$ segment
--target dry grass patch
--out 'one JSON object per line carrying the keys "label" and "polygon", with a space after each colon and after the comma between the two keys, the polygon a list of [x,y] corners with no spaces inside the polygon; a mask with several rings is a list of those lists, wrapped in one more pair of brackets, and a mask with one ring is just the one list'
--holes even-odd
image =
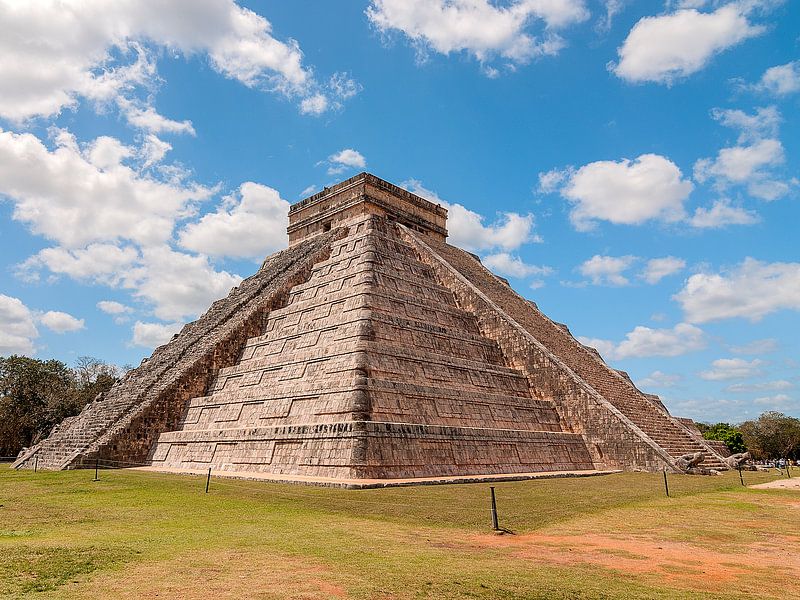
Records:
{"label": "dry grass patch", "polygon": [[[789,525],[797,516],[798,495],[792,492],[741,489],[737,473],[718,477],[672,477],[670,499],[664,498],[661,475],[631,473],[599,478],[505,483],[496,485],[501,524],[519,535],[497,537],[489,532],[488,485],[461,485],[353,491],[250,482],[213,480],[208,495],[200,478],[125,471],[102,472],[100,482],[92,482],[88,472],[18,473],[0,467],[0,597],[19,598],[259,598],[587,598],[783,598],[800,593],[796,586],[800,538]],[[753,481],[770,481],[770,474],[750,474]]]}

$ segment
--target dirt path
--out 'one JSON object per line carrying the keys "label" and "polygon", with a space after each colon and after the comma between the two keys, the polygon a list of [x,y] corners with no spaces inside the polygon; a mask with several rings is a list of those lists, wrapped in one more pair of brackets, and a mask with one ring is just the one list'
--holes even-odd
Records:
{"label": "dirt path", "polygon": [[779,489],[800,491],[800,477],[791,477],[793,478],[781,479],[770,482],[749,486],[755,489]]}
{"label": "dirt path", "polygon": [[[771,536],[766,540],[750,544],[733,554],[686,542],[670,541],[646,534],[605,534],[588,533],[581,535],[556,535],[534,534],[515,536],[482,535],[472,538],[473,547],[505,549],[511,558],[528,560],[540,564],[571,566],[581,563],[614,570],[652,582],[667,582],[678,589],[714,592],[724,591],[733,580],[758,576],[780,571],[796,582],[800,574],[800,546],[796,537]],[[787,586],[793,589],[790,595],[799,592],[792,583]]]}

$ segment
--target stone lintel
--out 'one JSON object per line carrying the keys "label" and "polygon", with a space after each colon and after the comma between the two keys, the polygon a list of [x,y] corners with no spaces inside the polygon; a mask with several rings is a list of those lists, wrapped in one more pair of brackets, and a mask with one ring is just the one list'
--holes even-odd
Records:
{"label": "stone lintel", "polygon": [[398,222],[412,229],[444,242],[447,237],[446,221],[448,212],[445,208],[368,173],[364,172],[291,205],[289,212],[289,244],[293,245],[343,224],[362,214],[376,214]]}

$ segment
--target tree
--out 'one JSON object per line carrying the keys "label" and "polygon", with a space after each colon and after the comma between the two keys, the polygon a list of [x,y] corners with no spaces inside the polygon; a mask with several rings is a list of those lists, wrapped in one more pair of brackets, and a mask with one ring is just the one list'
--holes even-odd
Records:
{"label": "tree", "polygon": [[0,358],[0,454],[8,456],[17,454],[21,448],[35,442],[46,433],[67,414],[72,411],[74,400],[75,381],[73,372],[62,362],[55,360],[43,361],[22,356],[13,356],[6,358]]}
{"label": "tree", "polygon": [[101,392],[107,391],[118,379],[121,373],[119,369],[90,357],[80,357],[74,370],[59,360],[42,360],[13,355],[7,358],[0,357],[0,456],[12,456],[18,454],[21,449],[36,443],[51,432],[52,428],[65,418],[77,414]]}
{"label": "tree", "polygon": [[769,411],[761,414],[757,420],[745,421],[739,425],[746,445],[756,459],[792,458],[797,459],[800,455],[800,420],[774,411]]}
{"label": "tree", "polygon": [[701,429],[704,439],[721,441],[725,443],[729,451],[733,454],[745,452],[747,449],[742,432],[737,428],[727,423],[718,423],[713,425],[703,424]]}
{"label": "tree", "polygon": [[98,394],[108,390],[124,373],[123,369],[104,362],[97,358],[86,356],[81,356],[76,361],[76,365],[73,370],[76,378],[78,400],[81,407],[95,399]]}
{"label": "tree", "polygon": [[707,423],[701,422],[697,421],[699,422],[695,422],[695,424],[699,431],[704,435],[706,431],[708,431],[711,427],[711,425]]}
{"label": "tree", "polygon": [[86,356],[81,356],[76,361],[73,369],[79,387],[87,387],[93,385],[99,378],[107,378],[118,379],[123,373],[123,369],[116,366],[104,362],[94,357]]}

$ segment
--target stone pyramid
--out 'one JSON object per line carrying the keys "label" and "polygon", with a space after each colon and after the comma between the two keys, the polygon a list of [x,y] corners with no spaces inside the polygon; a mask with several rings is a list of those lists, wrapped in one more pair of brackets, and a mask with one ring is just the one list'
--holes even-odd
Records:
{"label": "stone pyramid", "polygon": [[145,463],[157,469],[196,472],[207,469],[318,482],[389,482],[495,475],[500,477],[547,472],[588,472],[611,469],[680,470],[679,455],[701,451],[706,454],[704,467],[725,468],[720,456],[686,424],[671,416],[657,397],[640,392],[625,374],[608,367],[596,351],[579,344],[564,326],[553,322],[468,253],[446,243],[446,209],[365,172],[291,206],[289,217],[289,248],[266,259],[259,271],[183,330],[106,394],[60,425],[45,441],[21,454],[16,466],[61,469],[91,465],[99,458],[121,466]]}

